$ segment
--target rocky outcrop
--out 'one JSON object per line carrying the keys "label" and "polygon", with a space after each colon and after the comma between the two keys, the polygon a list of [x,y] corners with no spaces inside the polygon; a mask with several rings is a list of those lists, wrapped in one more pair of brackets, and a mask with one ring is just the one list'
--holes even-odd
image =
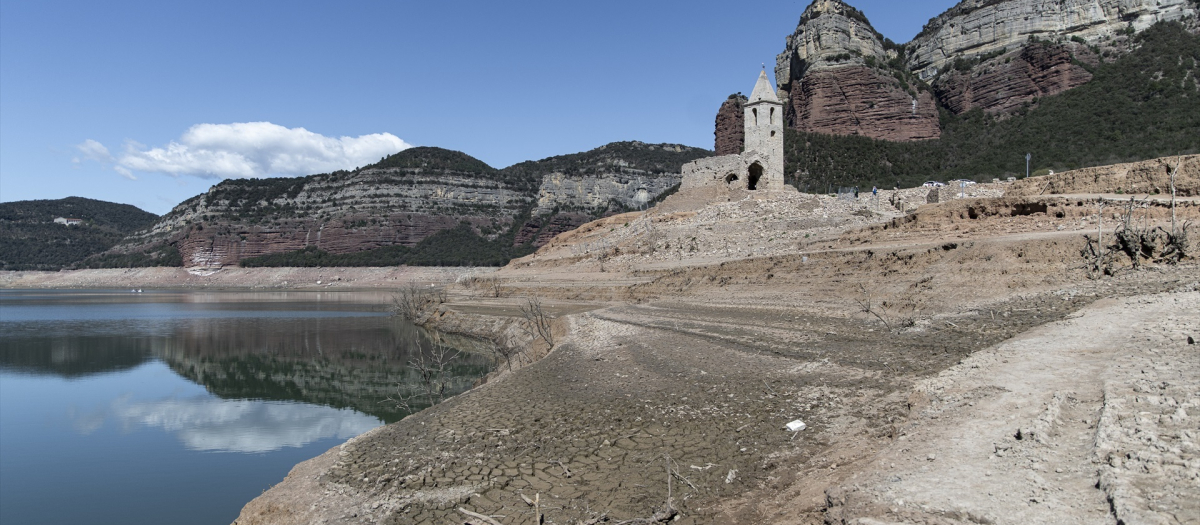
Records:
{"label": "rocky outcrop", "polygon": [[535,196],[534,216],[544,216],[561,212],[590,215],[595,218],[608,214],[640,209],[667,190],[681,182],[680,168],[687,162],[712,155],[712,151],[675,144],[651,144],[633,141],[613,143],[586,152],[521,163],[506,169],[506,173],[527,174],[541,181]]}
{"label": "rocky outcrop", "polygon": [[1114,57],[1129,50],[1128,36],[1161,21],[1186,20],[1195,28],[1200,5],[1193,0],[965,0],[931,21],[913,41],[900,47],[875,32],[864,14],[840,0],[814,0],[802,15],[796,31],[787,38],[785,50],[776,58],[776,79],[789,127],[808,132],[860,136],[895,141],[914,141],[941,137],[939,117],[929,85],[942,105],[958,114],[978,107],[990,113],[1003,113],[1087,83],[1093,76],[1080,63],[1095,65],[1101,62],[1097,50]]}
{"label": "rocky outcrop", "polygon": [[923,79],[931,80],[947,69],[957,59],[1015,50],[1033,39],[1069,40],[1075,37],[1090,44],[1114,38],[1127,30],[1141,31],[1160,21],[1180,20],[1197,14],[1200,10],[1194,0],[965,0],[938,17],[931,19],[919,35],[907,47],[907,65]]}
{"label": "rocky outcrop", "polygon": [[776,59],[776,78],[780,96],[785,102],[785,117],[789,126],[802,131],[843,135],[860,135],[872,138],[897,141],[925,140],[940,137],[937,111],[931,94],[906,82],[906,71],[895,70],[891,64],[898,51],[889,48],[861,12],[839,0],[815,0],[803,14],[796,32],[787,38],[786,48]]}
{"label": "rocky outcrop", "polygon": [[898,79],[880,74],[879,70],[862,66],[851,66],[832,70],[826,70],[812,73],[792,83],[788,104],[791,126],[802,131],[841,135],[859,135],[877,139],[896,141],[912,141],[938,138],[941,133],[933,97],[929,92],[921,91],[914,96],[901,88]]}
{"label": "rocky outcrop", "polygon": [[535,218],[526,222],[516,236],[515,243],[519,244],[532,243],[537,246],[542,246],[559,234],[575,229],[584,224],[593,220],[592,216],[581,213],[559,213],[543,218]]}
{"label": "rocky outcrop", "polygon": [[776,57],[776,83],[783,90],[793,80],[801,78],[809,72],[841,68],[850,65],[863,65],[868,57],[880,62],[887,61],[888,54],[884,47],[882,36],[872,27],[863,13],[840,0],[815,0],[803,13],[796,31],[786,39],[785,51]]}
{"label": "rocky outcrop", "polygon": [[1086,46],[1078,44],[1060,45],[1040,42],[1030,44],[1019,50],[996,57],[963,71],[953,69],[942,74],[934,84],[935,92],[943,105],[952,112],[960,114],[975,108],[980,108],[989,113],[1008,112],[1046,96],[1056,95],[1090,81],[1093,75],[1079,63],[1098,63],[1098,57]]}
{"label": "rocky outcrop", "polygon": [[744,114],[744,105],[749,99],[740,93],[737,93],[729,97],[721,106],[717,113],[715,125],[715,151],[717,156],[730,155],[736,155],[742,153],[745,145]]}

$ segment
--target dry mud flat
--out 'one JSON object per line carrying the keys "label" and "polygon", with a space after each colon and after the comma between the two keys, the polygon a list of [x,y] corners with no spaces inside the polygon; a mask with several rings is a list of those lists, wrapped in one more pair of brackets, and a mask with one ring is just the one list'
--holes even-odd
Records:
{"label": "dry mud flat", "polygon": [[960,364],[915,385],[912,418],[900,428],[898,440],[886,446],[856,475],[828,493],[828,521],[836,523],[1115,523],[1138,524],[1200,523],[1200,420],[1200,351],[1186,343],[1187,335],[1200,332],[1200,291],[1103,300],[1065,319],[1040,326],[998,346],[972,355]]}
{"label": "dry mud flat", "polygon": [[[1177,517],[1160,523],[1188,523],[1198,507],[1187,493],[1196,486],[1195,420],[1197,363],[1195,349],[1179,346],[1182,332],[1200,330],[1200,297],[1191,267],[1182,274],[1148,275],[1122,281],[1120,293],[1103,283],[993,303],[989,308],[935,320],[926,328],[891,334],[875,322],[778,305],[749,308],[714,300],[627,305],[570,317],[570,337],[545,359],[423,413],[376,430],[297,467],[285,481],[248,505],[236,523],[464,523],[459,507],[507,523],[532,523],[534,510],[523,498],[537,498],[548,523],[579,523],[650,518],[671,496],[681,523],[998,523],[1059,522],[1073,515],[1080,524],[1113,522],[1105,498],[1112,497],[1121,517],[1166,511]],[[1102,295],[1140,294],[1138,299],[1087,305]],[[783,425],[800,417],[810,427],[799,433],[785,432]],[[1174,423],[1168,428],[1157,416],[1169,407]],[[1048,321],[1052,322],[1012,341],[994,346]],[[1157,432],[1158,442],[1146,442],[1146,432]],[[1094,436],[1104,451],[1087,446]],[[1141,296],[1166,289],[1177,293]]]}

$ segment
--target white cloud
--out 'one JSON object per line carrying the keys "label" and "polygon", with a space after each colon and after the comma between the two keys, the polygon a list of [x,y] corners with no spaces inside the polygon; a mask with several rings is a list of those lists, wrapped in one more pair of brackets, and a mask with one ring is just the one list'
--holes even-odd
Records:
{"label": "white cloud", "polygon": [[[91,139],[87,139],[82,143],[75,146],[86,158],[106,164],[112,163],[114,159],[107,148],[102,144],[97,141]],[[73,160],[78,163],[80,159],[77,158]]]}
{"label": "white cloud", "polygon": [[179,139],[164,146],[150,148],[132,141],[126,144],[125,152],[115,159],[102,144],[90,139],[77,147],[85,156],[99,160],[105,155],[115,164],[114,169],[127,178],[135,179],[133,172],[161,173],[175,176],[189,175],[207,178],[244,178],[283,175],[297,176],[348,169],[373,163],[382,157],[413,147],[390,133],[379,133],[354,137],[328,137],[300,128],[288,128],[268,122],[225,124],[199,124],[191,127]]}
{"label": "white cloud", "polygon": [[137,180],[137,177],[129,170],[123,166],[117,165],[119,166],[114,166],[114,170],[120,174],[124,177],[131,180]]}
{"label": "white cloud", "polygon": [[[157,401],[133,402],[119,400],[113,404],[112,413],[121,425],[155,427],[173,433],[191,450],[251,453],[263,453],[286,447],[300,447],[317,440],[329,438],[346,439],[359,435],[380,425],[380,421],[376,418],[350,410],[298,403],[192,398],[188,399],[170,398]],[[94,430],[100,426],[89,418],[80,418],[77,424],[81,431]]]}

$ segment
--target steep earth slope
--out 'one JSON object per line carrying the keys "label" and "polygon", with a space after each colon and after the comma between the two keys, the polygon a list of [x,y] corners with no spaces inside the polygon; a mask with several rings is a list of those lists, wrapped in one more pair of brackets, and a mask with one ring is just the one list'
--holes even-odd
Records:
{"label": "steep earth slope", "polygon": [[[152,225],[159,217],[130,205],[113,203],[77,197],[54,200],[37,200],[0,203],[0,270],[57,270],[70,265],[84,258],[111,248],[127,235]],[[52,222],[58,217],[82,219],[83,224],[68,226]]]}

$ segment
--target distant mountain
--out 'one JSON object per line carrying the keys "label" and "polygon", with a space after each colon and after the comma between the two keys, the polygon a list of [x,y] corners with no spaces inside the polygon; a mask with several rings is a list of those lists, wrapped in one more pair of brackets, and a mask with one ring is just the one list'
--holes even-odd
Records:
{"label": "distant mountain", "polygon": [[[0,203],[0,270],[58,270],[71,265],[89,256],[108,250],[130,234],[154,224],[158,216],[133,206],[77,197],[54,200],[37,200]],[[82,219],[79,225],[67,225],[55,223],[55,218]]]}
{"label": "distant mountain", "polygon": [[226,180],[175,208],[152,227],[133,235],[108,252],[83,262],[86,267],[123,266],[132,261],[155,261],[155,254],[178,250],[182,265],[191,267],[264,266],[502,265],[510,259],[528,254],[559,232],[569,230],[593,218],[640,207],[678,186],[681,165],[712,152],[678,145],[619,142],[582,153],[526,162],[501,170],[461,152],[431,147],[411,148],[359,169],[304,177]]}

